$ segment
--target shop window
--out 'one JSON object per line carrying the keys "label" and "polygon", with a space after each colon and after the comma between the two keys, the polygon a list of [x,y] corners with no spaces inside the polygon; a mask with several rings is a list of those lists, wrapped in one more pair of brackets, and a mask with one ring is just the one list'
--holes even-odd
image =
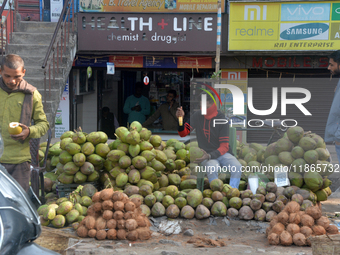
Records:
{"label": "shop window", "polygon": [[87,70],[85,69],[82,69],[78,70],[74,70],[76,75],[78,76],[77,89],[77,95],[85,94],[89,93],[93,93],[95,90],[95,78],[97,74],[97,72],[95,69],[92,73],[92,75],[89,79],[87,76]]}

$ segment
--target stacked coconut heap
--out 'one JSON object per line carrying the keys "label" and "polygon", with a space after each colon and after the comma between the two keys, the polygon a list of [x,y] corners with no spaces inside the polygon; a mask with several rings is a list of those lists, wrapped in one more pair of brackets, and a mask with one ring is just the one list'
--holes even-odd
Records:
{"label": "stacked coconut heap", "polygon": [[151,231],[149,230],[150,222],[140,208],[141,202],[138,198],[129,199],[125,193],[114,191],[112,188],[106,189],[96,193],[92,196],[93,205],[88,208],[87,215],[80,223],[76,231],[78,236],[95,238],[99,240],[109,239],[114,240],[114,239],[136,241],[137,239],[146,240],[151,237]]}
{"label": "stacked coconut heap", "polygon": [[330,225],[329,219],[322,215],[320,208],[317,206],[313,206],[308,208],[304,211],[300,211],[300,205],[294,201],[290,201],[286,206],[278,215],[273,217],[268,228],[267,227],[266,233],[269,243],[273,245],[279,245],[279,244],[287,246],[294,244],[298,246],[312,245],[308,237],[316,235],[331,234],[338,234],[338,228],[334,225]]}
{"label": "stacked coconut heap", "polygon": [[266,147],[259,144],[253,143],[246,145],[238,142],[237,155],[239,162],[250,170],[248,173],[244,172],[242,177],[246,180],[251,172],[259,172],[264,171],[269,180],[274,181],[274,167],[286,167],[289,171],[289,178],[291,185],[308,190],[313,193],[317,201],[325,201],[331,193],[330,186],[331,182],[327,177],[334,172],[333,165],[329,162],[330,154],[326,149],[326,145],[322,137],[314,133],[305,132],[301,127],[298,126],[289,128],[282,138]]}

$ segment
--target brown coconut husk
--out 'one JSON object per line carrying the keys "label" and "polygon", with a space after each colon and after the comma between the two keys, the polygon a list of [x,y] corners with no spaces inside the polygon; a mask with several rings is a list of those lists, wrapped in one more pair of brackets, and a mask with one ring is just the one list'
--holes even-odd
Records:
{"label": "brown coconut husk", "polygon": [[136,241],[138,238],[138,232],[135,230],[128,232],[126,238],[131,241]]}
{"label": "brown coconut husk", "polygon": [[105,210],[103,213],[103,218],[107,221],[113,218],[113,212],[110,210]]}
{"label": "brown coconut husk", "polygon": [[319,207],[315,206],[310,206],[312,207],[308,207],[305,211],[305,213],[311,216],[312,217],[314,218],[312,219],[318,220],[322,215],[322,213]]}
{"label": "brown coconut husk", "polygon": [[94,238],[96,236],[97,230],[96,229],[92,229],[88,231],[88,236],[92,238]]}
{"label": "brown coconut husk", "polygon": [[87,216],[83,219],[85,220],[85,225],[87,229],[94,229],[96,225],[96,219],[92,216]]}
{"label": "brown coconut husk", "polygon": [[304,226],[300,228],[300,233],[301,233],[307,238],[313,234],[313,230],[309,227],[308,226]]}
{"label": "brown coconut husk", "polygon": [[280,212],[277,216],[278,218],[278,222],[283,223],[281,224],[286,225],[288,222],[289,216],[287,212],[285,211]]}
{"label": "brown coconut husk", "polygon": [[285,226],[281,223],[280,222],[278,223],[271,229],[270,234],[273,233],[278,234],[276,235],[280,235],[285,229]]}
{"label": "brown coconut husk", "polygon": [[111,200],[107,200],[103,202],[102,205],[102,209],[105,210],[112,210],[113,208],[113,202]]}
{"label": "brown coconut husk", "polygon": [[270,227],[272,228],[273,227],[279,222],[278,219],[277,215],[275,216],[274,216],[270,222]]}
{"label": "brown coconut husk", "polygon": [[124,218],[124,213],[121,211],[115,211],[113,215],[113,217],[116,221],[120,220]]}
{"label": "brown coconut husk", "polygon": [[291,234],[287,231],[283,231],[280,235],[280,241],[281,245],[288,246],[290,246],[293,242],[293,240]]}
{"label": "brown coconut husk", "polygon": [[102,230],[97,231],[96,238],[98,240],[102,240],[106,239],[107,234],[106,230],[102,229]]}
{"label": "brown coconut husk", "polygon": [[124,197],[122,192],[116,191],[115,191],[112,196],[112,201],[114,202],[118,201],[122,201],[123,197]]}
{"label": "brown coconut husk", "polygon": [[300,217],[300,221],[301,219],[301,217],[306,214],[305,213],[304,211],[300,211],[297,213]]}
{"label": "brown coconut husk", "polygon": [[86,220],[85,222],[86,216],[79,224],[80,227],[81,225],[85,226],[85,224]]}
{"label": "brown coconut husk", "polygon": [[94,211],[97,212],[101,212],[102,208],[102,203],[98,202],[97,202],[93,204]]}
{"label": "brown coconut husk", "polygon": [[117,233],[116,229],[109,229],[107,232],[107,239],[114,240],[118,239],[117,238]]}
{"label": "brown coconut husk", "polygon": [[87,215],[87,216],[91,216],[96,217],[97,214],[96,213],[92,204],[89,208],[88,206]]}
{"label": "brown coconut husk", "polygon": [[107,221],[107,228],[112,229],[116,229],[117,225],[117,221],[114,219],[110,219],[112,220]]}
{"label": "brown coconut husk", "polygon": [[80,226],[76,231],[77,235],[80,237],[84,238],[88,236],[88,229],[84,226]]}
{"label": "brown coconut husk", "polygon": [[314,220],[310,215],[306,214],[302,216],[301,219],[301,225],[303,226],[312,227],[314,224]]}
{"label": "brown coconut husk", "polygon": [[140,240],[147,240],[151,238],[151,232],[149,228],[145,227],[146,228],[137,228],[138,236]]}
{"label": "brown coconut husk", "polygon": [[96,203],[97,202],[101,202],[100,193],[102,192],[96,192],[92,197],[92,202]]}
{"label": "brown coconut husk", "polygon": [[291,223],[287,225],[286,231],[288,231],[291,235],[292,236],[293,236],[298,233],[300,233],[300,228],[297,224]]}
{"label": "brown coconut husk", "polygon": [[124,215],[124,219],[126,220],[131,219],[135,219],[137,217],[135,213],[130,211],[128,213],[127,211]]}
{"label": "brown coconut husk", "polygon": [[272,233],[267,237],[269,238],[267,238],[270,245],[278,245],[280,242],[279,234],[278,236],[276,233]]}
{"label": "brown coconut husk", "polygon": [[289,215],[289,223],[298,224],[300,223],[300,215],[297,213],[293,213]]}
{"label": "brown coconut husk", "polygon": [[339,233],[338,228],[334,225],[329,225],[326,230],[328,234],[338,234]]}
{"label": "brown coconut husk", "polygon": [[320,225],[321,226],[325,229],[327,229],[329,227],[330,223],[329,219],[327,218],[329,217],[323,216],[322,216],[316,221],[316,225]]}
{"label": "brown coconut husk", "polygon": [[130,201],[129,197],[124,193],[122,193],[123,197],[121,201],[125,203],[124,204]]}
{"label": "brown coconut husk", "polygon": [[138,227],[148,227],[152,224],[148,221],[150,220],[145,216],[140,215],[136,217],[136,221],[138,225]]}
{"label": "brown coconut husk", "polygon": [[118,220],[117,223],[117,228],[120,229],[124,229],[125,227],[125,220],[121,219],[122,220]]}
{"label": "brown coconut husk", "polygon": [[114,190],[111,188],[107,188],[109,189],[105,189],[100,192],[100,196],[101,200],[105,201],[106,200],[111,200],[112,198],[112,194],[113,196]]}
{"label": "brown coconut husk", "polygon": [[106,227],[107,221],[102,217],[98,217],[96,221],[96,227],[97,231],[99,230],[106,229]]}
{"label": "brown coconut husk", "polygon": [[119,229],[117,232],[117,239],[121,240],[125,240],[126,238],[127,233],[126,233],[125,229]]}
{"label": "brown coconut husk", "polygon": [[134,210],[135,215],[140,215],[147,216],[143,213],[142,208],[139,207]]}
{"label": "brown coconut husk", "polygon": [[136,221],[137,220],[131,219],[127,219],[129,220],[126,220],[125,224],[125,228],[129,231],[133,231],[133,230],[137,229],[138,225]]}
{"label": "brown coconut husk", "polygon": [[133,212],[136,208],[135,204],[133,202],[129,201],[125,203],[125,207],[124,208],[126,212],[130,212],[129,211]]}
{"label": "brown coconut husk", "polygon": [[317,225],[314,225],[312,228],[314,236],[315,235],[322,235],[326,234],[326,230],[321,226]]}
{"label": "brown coconut husk", "polygon": [[306,237],[301,233],[297,233],[293,235],[293,243],[298,246],[305,246],[306,244]]}
{"label": "brown coconut husk", "polygon": [[139,208],[142,203],[142,202],[140,198],[135,197],[135,198],[130,199],[130,201],[134,203],[137,209],[138,208]]}
{"label": "brown coconut husk", "polygon": [[289,214],[294,213],[296,213],[300,211],[300,204],[295,201],[292,201],[288,203],[287,204],[284,209],[284,211],[288,212]]}
{"label": "brown coconut husk", "polygon": [[115,203],[114,201],[113,207],[115,211],[122,211],[123,213],[124,209],[124,205],[125,206],[124,202],[120,201],[116,201]]}

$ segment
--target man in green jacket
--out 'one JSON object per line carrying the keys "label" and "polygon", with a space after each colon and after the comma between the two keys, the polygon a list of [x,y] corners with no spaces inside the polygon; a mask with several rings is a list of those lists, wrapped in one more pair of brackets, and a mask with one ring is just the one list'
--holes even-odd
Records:
{"label": "man in green jacket", "polygon": [[[0,79],[0,128],[4,143],[4,152],[0,160],[1,163],[18,183],[22,186],[24,190],[28,191],[29,187],[30,171],[30,164],[31,158],[29,140],[32,138],[40,138],[49,130],[49,124],[43,109],[41,95],[36,88],[26,82],[23,78],[25,74],[24,62],[20,56],[14,54],[10,54],[3,57],[0,73],[2,77]],[[10,122],[18,122],[22,129],[21,133],[14,135],[10,134],[8,129]],[[32,120],[34,124],[31,126]]]}
{"label": "man in green jacket", "polygon": [[179,105],[176,101],[176,98],[177,94],[175,90],[169,90],[166,99],[167,102],[161,105],[152,116],[151,116],[142,124],[145,128],[146,127],[152,124],[161,116],[162,118],[162,125],[164,130],[177,130],[178,122],[178,120],[176,116],[176,112]]}

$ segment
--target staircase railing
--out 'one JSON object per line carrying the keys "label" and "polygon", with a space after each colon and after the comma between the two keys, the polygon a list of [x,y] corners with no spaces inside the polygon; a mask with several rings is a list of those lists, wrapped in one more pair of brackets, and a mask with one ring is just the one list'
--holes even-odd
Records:
{"label": "staircase railing", "polygon": [[[3,56],[5,53],[7,44],[12,40],[12,32],[17,29],[16,28],[17,23],[16,20],[16,16],[18,9],[18,1],[16,0],[4,0],[2,5],[0,9],[0,33],[1,55]],[[9,8],[5,17],[3,19],[3,13],[5,8],[7,4],[8,1],[8,4]],[[14,9],[12,8],[15,7]]]}
{"label": "staircase railing", "polygon": [[49,86],[49,98],[51,95],[51,83],[55,84],[56,72],[59,73],[59,63],[61,63],[65,53],[67,47],[70,43],[70,35],[74,35],[75,31],[75,15],[74,0],[67,0],[65,3],[56,27],[50,44],[43,63],[42,68],[44,71],[44,103],[46,107],[46,99],[47,97],[46,92],[47,82]]}

